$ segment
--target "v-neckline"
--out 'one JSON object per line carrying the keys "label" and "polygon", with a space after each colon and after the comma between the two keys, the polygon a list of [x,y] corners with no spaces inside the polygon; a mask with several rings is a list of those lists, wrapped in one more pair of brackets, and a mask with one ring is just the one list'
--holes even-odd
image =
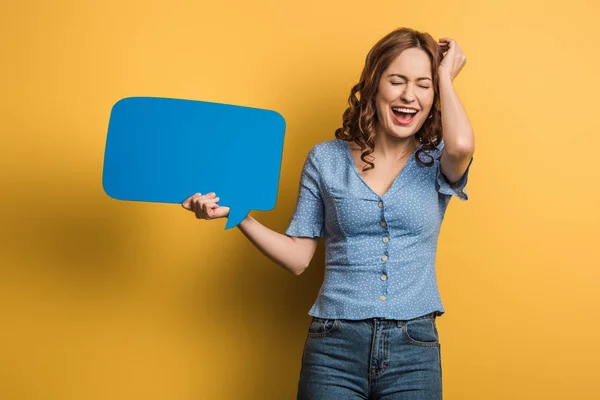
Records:
{"label": "v-neckline", "polygon": [[392,191],[396,185],[404,171],[406,170],[419,148],[421,148],[423,144],[419,144],[411,154],[403,166],[399,173],[395,177],[387,191],[380,195],[372,189],[370,185],[365,181],[363,177],[358,170],[358,168],[354,160],[352,152],[349,141],[343,141],[345,146],[347,156],[352,166],[352,168],[358,177],[368,189],[372,193],[380,199],[383,199],[386,195]]}

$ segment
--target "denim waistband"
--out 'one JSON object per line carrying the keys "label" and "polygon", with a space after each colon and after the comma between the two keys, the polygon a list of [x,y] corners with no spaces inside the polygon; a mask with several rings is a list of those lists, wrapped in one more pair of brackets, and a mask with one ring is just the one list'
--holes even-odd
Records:
{"label": "denim waistband", "polygon": [[[361,320],[348,320],[344,319],[344,321],[351,322],[364,321],[387,322],[385,321],[391,322],[406,323],[404,322],[428,318],[435,320],[437,316],[442,315],[435,311],[434,312],[427,314],[414,318],[407,320],[401,320],[382,318],[378,317],[374,318],[369,318]],[[312,317],[313,319],[318,320],[329,321],[335,318],[330,318]]]}
{"label": "denim waistband", "polygon": [[437,315],[437,312],[433,312],[413,319],[413,320],[417,319],[421,319],[426,318],[436,319]]}
{"label": "denim waistband", "polygon": [[429,318],[435,320],[438,315],[437,311],[434,311],[434,312],[424,315],[408,320],[393,320],[381,318],[372,318],[369,320],[376,321],[389,321],[404,322],[422,319]]}

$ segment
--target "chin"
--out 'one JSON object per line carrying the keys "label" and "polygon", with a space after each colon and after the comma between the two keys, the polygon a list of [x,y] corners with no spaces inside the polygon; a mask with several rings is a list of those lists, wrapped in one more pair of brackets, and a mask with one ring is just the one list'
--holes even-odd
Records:
{"label": "chin", "polygon": [[388,136],[394,139],[401,139],[406,140],[412,138],[410,137],[415,137],[415,133],[417,132],[403,133],[401,133],[392,131],[388,131],[386,132],[387,136]]}
{"label": "chin", "polygon": [[394,137],[401,138],[405,139],[414,136],[422,128],[423,122],[421,121],[418,125],[404,126],[397,125],[393,122],[391,123],[393,128],[390,131],[388,128],[388,134]]}

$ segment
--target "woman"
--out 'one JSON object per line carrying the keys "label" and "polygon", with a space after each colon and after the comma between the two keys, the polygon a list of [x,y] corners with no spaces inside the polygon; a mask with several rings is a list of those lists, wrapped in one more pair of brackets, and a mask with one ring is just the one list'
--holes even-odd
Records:
{"label": "woman", "polygon": [[[445,313],[437,287],[435,267],[437,241],[445,211],[452,196],[467,201],[465,189],[474,151],[474,136],[467,116],[453,88],[453,80],[467,61],[455,40],[444,38],[437,43],[430,35],[402,27],[385,36],[368,53],[360,81],[351,91],[348,108],[343,115],[343,126],[335,132],[335,139],[314,145],[303,167],[296,209],[285,235],[272,231],[249,216],[237,226],[259,250],[292,273],[300,275],[311,261],[320,236],[326,237],[326,267],[323,285],[309,314],[313,317],[305,344],[298,388],[298,399],[442,399],[441,353],[435,318]],[[225,218],[230,210],[218,205],[218,196],[211,194],[190,196],[182,205],[201,219]]]}

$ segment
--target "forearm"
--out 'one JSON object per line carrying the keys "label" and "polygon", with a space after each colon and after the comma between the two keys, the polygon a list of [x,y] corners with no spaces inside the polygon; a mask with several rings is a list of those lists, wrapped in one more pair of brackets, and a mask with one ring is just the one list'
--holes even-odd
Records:
{"label": "forearm", "polygon": [[307,266],[309,261],[303,259],[299,247],[295,241],[289,236],[276,232],[266,227],[250,216],[249,214],[241,223],[237,225],[241,232],[265,255],[273,261],[296,275],[301,274]]}
{"label": "forearm", "polygon": [[473,130],[465,110],[453,86],[452,80],[448,77],[440,77],[440,81],[439,85],[440,91],[440,101],[442,117],[442,126],[445,146],[449,153],[458,154],[465,152],[471,152],[474,147],[474,137]]}

